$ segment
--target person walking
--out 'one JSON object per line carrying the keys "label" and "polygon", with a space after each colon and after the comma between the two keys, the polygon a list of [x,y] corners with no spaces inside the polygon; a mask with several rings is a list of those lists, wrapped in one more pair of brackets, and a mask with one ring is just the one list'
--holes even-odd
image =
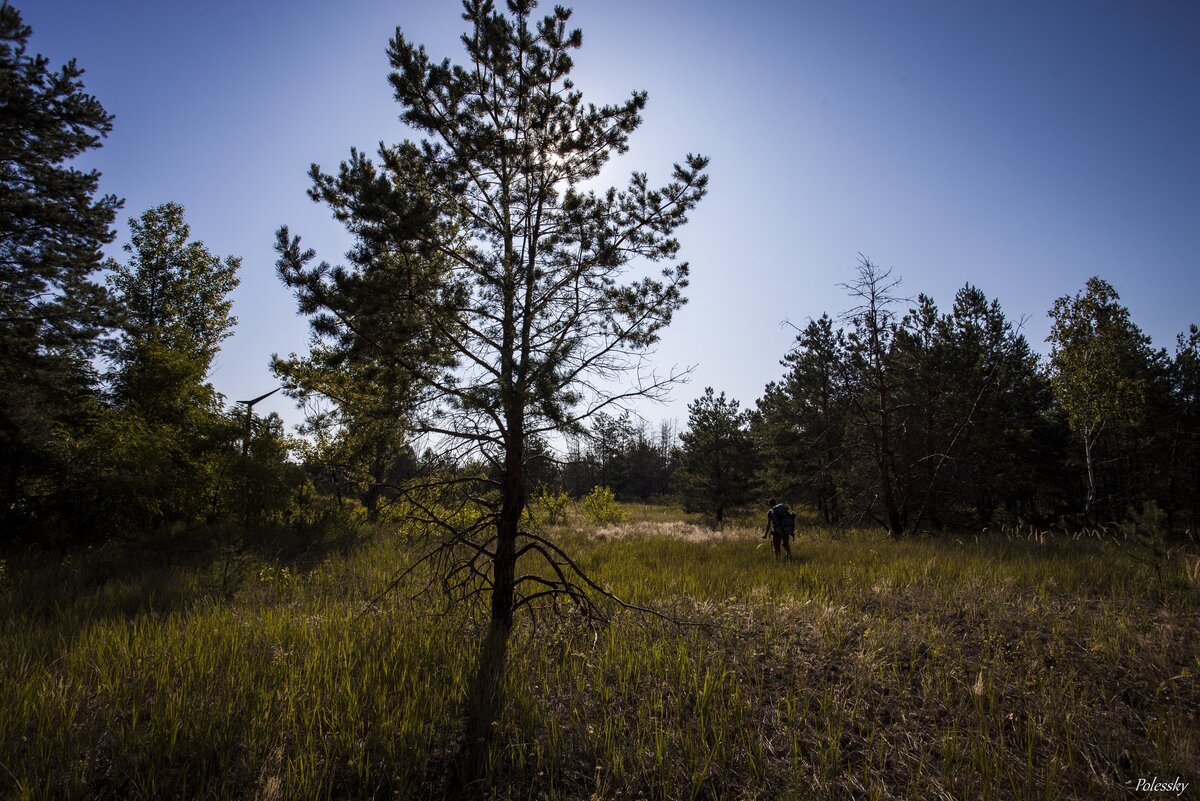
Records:
{"label": "person walking", "polygon": [[775,499],[770,498],[766,529],[762,539],[771,536],[774,553],[777,559],[781,556],[781,548],[786,554],[786,558],[791,559],[790,540],[794,534],[795,516],[784,503],[777,503]]}

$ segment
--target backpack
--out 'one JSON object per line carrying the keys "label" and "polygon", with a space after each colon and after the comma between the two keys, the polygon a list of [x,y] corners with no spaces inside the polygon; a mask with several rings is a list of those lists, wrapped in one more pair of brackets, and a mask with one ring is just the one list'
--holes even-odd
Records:
{"label": "backpack", "polygon": [[793,536],[795,529],[795,516],[785,504],[779,503],[770,510],[771,518],[773,522],[774,531],[778,534],[787,537]]}

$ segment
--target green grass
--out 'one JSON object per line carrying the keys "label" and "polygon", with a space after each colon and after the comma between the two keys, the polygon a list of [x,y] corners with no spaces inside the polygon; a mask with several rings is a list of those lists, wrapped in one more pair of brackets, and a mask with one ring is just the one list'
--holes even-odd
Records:
{"label": "green grass", "polygon": [[[512,639],[505,711],[488,761],[489,784],[480,794],[497,798],[863,798],[1075,799],[1124,798],[1138,776],[1200,778],[1200,657],[1195,554],[1181,553],[1167,564],[1162,580],[1114,543],[976,538],[893,542],[859,532],[833,538],[814,528],[798,540],[793,561],[778,563],[748,523],[713,535],[661,507],[632,507],[633,521],[593,533],[557,532],[586,567],[622,598],[709,625],[695,628],[627,612],[595,631],[567,618],[522,619]],[[130,565],[120,553],[85,554],[61,562],[6,560],[0,579],[0,796],[23,798],[425,798],[439,795],[462,733],[460,714],[481,629],[473,615],[394,594],[376,611],[359,614],[409,556],[398,538],[375,537],[350,552],[305,567],[261,562],[239,564],[241,581],[231,598],[220,565]]]}

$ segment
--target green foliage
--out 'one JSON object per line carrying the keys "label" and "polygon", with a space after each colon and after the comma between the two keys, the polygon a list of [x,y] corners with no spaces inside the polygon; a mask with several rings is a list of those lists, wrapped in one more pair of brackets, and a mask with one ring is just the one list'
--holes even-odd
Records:
{"label": "green foliage", "polygon": [[1142,420],[1152,357],[1148,338],[1131,321],[1114,288],[1098,277],[1090,278],[1083,292],[1057,299],[1050,313],[1053,323],[1048,340],[1051,344],[1051,380],[1056,397],[1066,412],[1071,428],[1080,435],[1084,449],[1087,492],[1085,514],[1091,515],[1097,503],[1104,500],[1103,477],[1097,470],[1102,435],[1109,431],[1116,437]]}
{"label": "green foliage", "polygon": [[832,320],[826,314],[808,324],[797,336],[793,348],[781,362],[789,370],[781,381],[768,384],[750,420],[750,433],[759,456],[758,473],[760,483],[778,496],[807,502],[817,509],[827,523],[841,522],[843,515],[842,491],[838,485],[839,464],[845,455],[844,437],[848,414],[847,401],[845,338],[842,330],[834,330]]}
{"label": "green foliage", "polygon": [[[109,538],[128,540],[158,539],[159,547],[210,526],[230,548],[239,548],[247,528],[286,523],[293,491],[303,477],[288,461],[288,447],[279,418],[263,420],[247,434],[244,420],[223,410],[221,397],[205,380],[208,367],[234,322],[226,294],[236,286],[237,259],[217,260],[200,243],[190,242],[181,207],[166,203],[133,220],[128,264],[108,263],[114,299],[122,309],[120,346],[113,352],[109,403],[81,390],[72,424],[40,425],[32,413],[24,413],[17,431],[24,437],[39,437],[43,464],[57,467],[53,475],[25,474],[16,482],[24,499],[5,508],[36,522],[38,539],[69,545],[99,545]],[[26,393],[23,403],[31,403],[35,395]]]}
{"label": "green foliage", "polygon": [[29,55],[26,48],[31,31],[15,8],[5,2],[0,5],[0,86],[3,92],[4,135],[0,137],[0,355],[0,526],[6,538],[23,535],[40,538],[58,512],[49,504],[51,486],[69,469],[74,439],[93,411],[95,401],[93,360],[103,349],[102,333],[112,314],[108,298],[94,277],[101,264],[101,247],[113,239],[111,225],[121,202],[112,196],[97,197],[99,173],[76,168],[77,159],[98,147],[111,128],[111,117],[96,99],[86,94],[80,79],[83,71],[72,61],[54,71],[45,57]]}
{"label": "green foliage", "polygon": [[[949,312],[941,313],[932,298],[921,294],[905,316],[896,318],[895,279],[864,257],[856,281],[847,287],[858,304],[845,315],[849,330],[835,329],[828,315],[809,323],[798,335],[781,380],[769,383],[751,420],[751,434],[761,460],[758,480],[775,494],[806,501],[829,523],[842,519],[873,519],[894,534],[1067,517],[1114,518],[1125,508],[1153,501],[1166,512],[1165,528],[1177,531],[1200,518],[1194,468],[1200,452],[1197,369],[1200,333],[1180,337],[1174,360],[1151,349],[1108,284],[1095,278],[1079,296],[1060,298],[1053,311],[1052,356],[1049,372],[996,302],[969,284],[960,289]],[[1072,430],[1083,442],[1077,462],[1070,441]],[[1082,467],[1084,482],[1073,480]]]}
{"label": "green foliage", "polygon": [[1200,328],[1193,324],[1187,333],[1179,335],[1171,371],[1172,397],[1172,410],[1169,418],[1174,424],[1167,428],[1172,431],[1169,465],[1167,500],[1169,512],[1179,511],[1189,513],[1189,528],[1193,534],[1200,532]]}
{"label": "green foliage", "polygon": [[116,406],[153,423],[178,428],[204,428],[207,418],[221,413],[221,399],[212,386],[205,382],[206,368],[185,352],[166,343],[151,341],[125,353],[114,380]]}
{"label": "green foliage", "polygon": [[643,500],[668,494],[675,465],[674,458],[678,440],[673,424],[666,421],[661,423],[657,432],[653,432],[645,421],[635,422],[629,413],[625,411],[619,418],[599,412],[594,416],[586,434],[568,441],[566,465],[562,468],[562,481],[573,495],[581,496],[595,486],[609,486],[622,500],[637,499]]}
{"label": "green foliage", "polygon": [[528,523],[536,527],[564,525],[568,518],[568,512],[572,504],[572,498],[567,492],[553,489],[547,486],[543,485],[534,493],[526,510],[526,518]]}
{"label": "green foliage", "polygon": [[103,290],[92,278],[100,265],[100,247],[112,240],[111,221],[121,204],[113,195],[96,198],[100,173],[78,171],[72,162],[97,147],[111,129],[111,117],[96,99],[86,94],[80,79],[83,72],[72,60],[55,72],[45,57],[28,55],[26,48],[31,31],[15,8],[5,3],[0,6],[0,83],[4,88],[5,129],[12,133],[0,138],[0,187],[0,302],[7,359],[34,359],[42,351],[71,356],[89,356],[109,312]]}
{"label": "green foliage", "polygon": [[304,464],[317,473],[324,490],[360,499],[373,514],[389,488],[401,485],[412,471],[414,459],[408,440],[413,391],[410,383],[371,360],[369,353],[340,356],[330,348],[315,346],[307,357],[273,358],[271,367],[290,395],[302,403],[306,412],[301,432],[305,437],[301,445]]}
{"label": "green foliage", "polygon": [[1056,413],[1048,384],[1026,340],[1007,320],[999,304],[968,284],[957,292],[950,313],[941,314],[931,297],[919,295],[907,314],[896,320],[895,278],[863,258],[857,281],[847,287],[858,303],[846,316],[850,330],[836,329],[828,314],[809,323],[797,336],[793,350],[784,358],[784,378],[768,385],[751,420],[751,433],[762,460],[758,479],[775,494],[808,502],[828,522],[873,518],[893,534],[966,525],[989,526],[995,518],[1038,518],[1063,510],[1068,494],[1062,483],[1065,429]]}
{"label": "green foliage", "polygon": [[1127,533],[1134,533],[1153,541],[1162,542],[1167,532],[1165,528],[1166,513],[1151,501],[1143,505],[1140,511],[1130,509],[1127,515],[1127,524],[1122,528]]}
{"label": "green foliage", "polygon": [[615,494],[609,487],[597,486],[579,501],[580,511],[585,519],[598,525],[610,525],[622,523],[629,519],[628,512],[617,502]]}
{"label": "green foliage", "polygon": [[1133,557],[1153,568],[1160,583],[1163,579],[1163,570],[1165,563],[1172,557],[1172,551],[1167,542],[1167,514],[1153,501],[1148,501],[1139,509],[1130,508],[1127,512],[1126,518],[1119,527],[1123,537],[1130,547]]}
{"label": "green foliage", "polygon": [[173,524],[185,524],[200,520],[208,507],[204,493],[195,491],[203,486],[212,466],[202,453],[198,453],[188,435],[192,432],[170,424],[153,422],[138,414],[113,408],[99,415],[85,437],[71,494],[80,506],[79,514],[94,514],[96,539],[114,536],[137,537],[167,529]]}
{"label": "green foliage", "polygon": [[123,311],[121,341],[114,358],[113,407],[102,412],[88,432],[84,464],[72,491],[96,510],[106,533],[127,536],[164,534],[179,526],[185,529],[233,518],[244,528],[279,521],[297,479],[288,463],[280,420],[268,418],[247,436],[243,422],[222,410],[222,399],[205,379],[212,360],[235,323],[228,294],[237,286],[238,258],[214,258],[200,241],[191,241],[182,206],[167,202],[130,221],[131,233],[127,263],[109,262],[111,288]]}
{"label": "green foliage", "polygon": [[901,374],[895,363],[897,289],[901,279],[892,277],[891,268],[883,269],[861,254],[854,281],[842,285],[855,305],[845,313],[850,325],[847,337],[847,356],[846,371],[849,387],[850,411],[846,442],[856,453],[850,465],[863,513],[874,517],[894,537],[903,536],[908,531],[911,495],[907,472],[899,454],[898,440],[905,430],[903,416],[907,407],[899,394]]}
{"label": "green foliage", "polygon": [[282,431],[282,421],[275,415],[258,422],[244,454],[240,451],[245,430],[243,421],[203,407],[193,409],[182,422],[153,421],[134,411],[117,408],[100,411],[75,450],[72,473],[61,477],[56,505],[67,518],[66,530],[85,528],[89,541],[96,542],[108,537],[169,539],[175,534],[211,526],[221,529],[234,525],[237,533],[228,532],[238,544],[247,529],[297,523],[294,494],[305,479],[301,470],[289,461],[289,444]]}
{"label": "green foliage", "polygon": [[957,292],[950,313],[941,315],[931,298],[922,295],[896,332],[894,369],[897,375],[897,399],[905,406],[899,417],[901,434],[897,439],[910,488],[911,526],[990,525],[997,512],[1026,517],[1036,515],[1041,502],[1058,500],[1053,492],[1059,465],[1054,463],[1052,401],[1047,382],[1039,371],[1037,358],[1022,335],[1015,331],[998,304],[969,283]]}
{"label": "green foliage", "polygon": [[471,465],[463,468],[427,462],[422,465],[420,475],[400,486],[396,496],[381,504],[374,517],[381,524],[389,527],[407,541],[426,545],[444,541],[449,531],[485,532],[495,523],[492,511],[496,492],[494,488],[486,489],[485,474],[481,465]]}
{"label": "green foliage", "polygon": [[1149,358],[1149,340],[1130,319],[1128,310],[1119,303],[1119,296],[1111,285],[1096,276],[1088,280],[1084,292],[1057,299],[1050,313],[1053,323],[1050,336],[1052,381],[1058,399],[1066,410],[1071,427],[1089,437],[1097,430],[1107,425],[1132,424],[1138,420],[1145,395],[1145,373]]}
{"label": "green foliage", "polygon": [[220,401],[212,386],[205,383],[209,366],[237,320],[230,315],[231,302],[227,296],[238,284],[236,272],[241,260],[231,257],[223,261],[211,255],[201,242],[188,242],[190,234],[181,206],[170,203],[151,209],[130,222],[131,242],[124,247],[129,256],[127,263],[108,262],[110,286],[123,311],[121,343],[115,358],[114,395],[119,405],[153,424],[163,424],[186,436],[205,438],[207,430],[219,425]]}
{"label": "green foliage", "polygon": [[307,482],[300,467],[288,461],[292,443],[284,433],[282,419],[274,413],[266,417],[255,420],[252,435],[246,445],[244,453],[239,453],[228,447],[223,450],[223,474],[216,485],[222,493],[217,502],[222,512],[248,528],[294,523],[297,516],[297,495]]}
{"label": "green foliage", "polygon": [[687,511],[700,511],[713,516],[719,526],[724,520],[726,511],[749,501],[755,466],[755,457],[748,431],[748,415],[740,411],[737,400],[727,400],[723,392],[718,397],[710,386],[702,396],[689,405],[688,430],[681,435],[683,446],[677,471],[675,475],[676,487]]}
{"label": "green foliage", "polygon": [[138,352],[153,342],[184,354],[192,360],[203,377],[223,340],[230,336],[237,321],[230,313],[232,305],[229,295],[240,284],[237,275],[241,259],[229,256],[223,261],[209,252],[202,242],[190,240],[190,228],[184,220],[184,208],[176,203],[166,203],[145,211],[139,219],[130,219],[131,241],[123,247],[129,258],[125,264],[110,259],[106,264],[109,286],[119,300],[123,313],[123,339],[119,353],[119,364],[135,360]]}

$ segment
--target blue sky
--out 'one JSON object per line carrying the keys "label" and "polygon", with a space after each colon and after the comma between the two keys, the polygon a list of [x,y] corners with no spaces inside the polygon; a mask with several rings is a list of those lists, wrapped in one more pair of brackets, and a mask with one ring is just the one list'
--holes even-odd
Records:
{"label": "blue sky", "polygon": [[[662,181],[688,151],[712,157],[710,192],[680,236],[692,273],[689,300],[653,357],[660,369],[695,364],[692,382],[675,390],[673,403],[643,410],[647,417],[686,420],[686,404],[710,385],[752,407],[793,338],[782,323],[841,311],[849,304],[837,284],[851,278],[860,251],[902,277],[904,294],[924,292],[948,309],[955,291],[969,281],[996,299],[1042,352],[1051,303],[1097,274],[1114,284],[1138,325],[1165,348],[1200,314],[1200,4],[1180,2],[916,2],[732,3],[581,0],[572,7],[585,41],[576,58],[576,84],[593,103],[618,101],[636,89],[650,92],[644,123],[607,175],[616,184],[634,168]],[[85,70],[86,85],[116,117],[113,134],[87,163],[103,171],[102,190],[127,199],[113,256],[126,236],[128,218],[169,199],[185,205],[193,234],[217,254],[242,256],[242,284],[234,298],[239,327],[216,362],[211,381],[231,399],[251,397],[276,386],[266,366],[271,354],[305,350],[308,326],[274,273],[273,233],[283,223],[332,262],[350,245],[341,228],[305,196],[309,163],[332,169],[354,145],[367,150],[408,137],[386,82],[386,46],[397,25],[436,56],[461,60],[459,4],[452,2],[249,2],[163,3],[146,0],[15,2],[34,31],[30,46],[58,65],[73,56]],[[298,419],[288,400],[277,396],[259,406]]]}

